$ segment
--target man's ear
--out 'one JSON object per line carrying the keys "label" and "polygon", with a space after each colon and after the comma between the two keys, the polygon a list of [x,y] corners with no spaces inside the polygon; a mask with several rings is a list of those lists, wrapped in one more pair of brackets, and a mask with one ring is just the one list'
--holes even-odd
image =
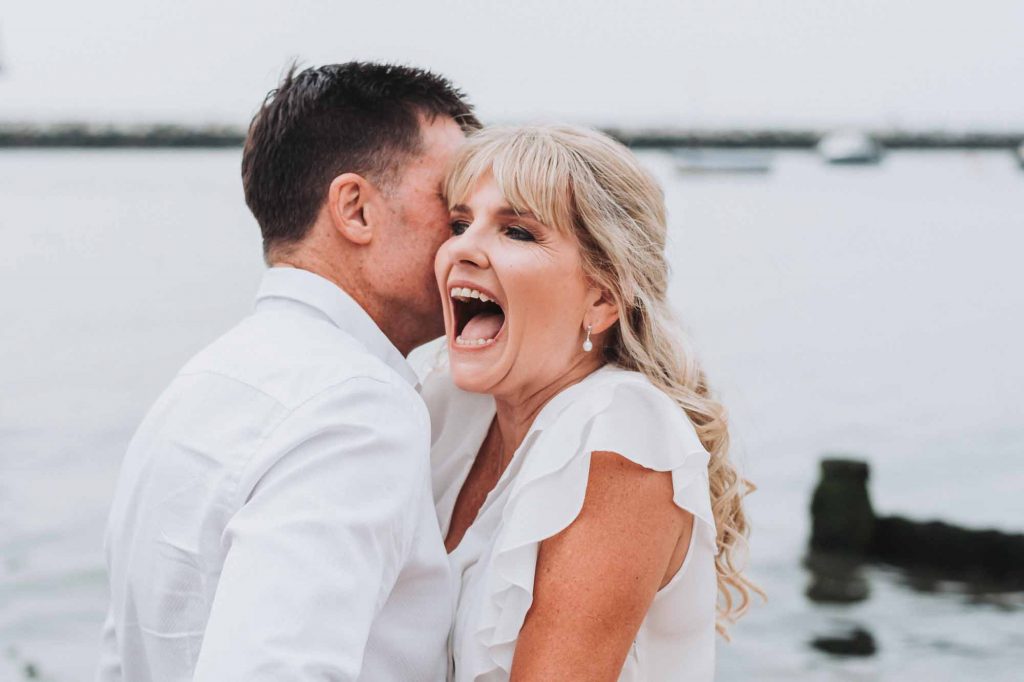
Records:
{"label": "man's ear", "polygon": [[607,330],[618,320],[619,314],[618,306],[611,293],[595,284],[592,284],[587,297],[588,306],[585,315],[586,324],[593,325],[593,333],[600,334]]}
{"label": "man's ear", "polygon": [[362,245],[369,244],[373,237],[373,225],[367,218],[367,205],[377,194],[376,188],[362,176],[354,173],[345,173],[334,178],[329,187],[327,207],[333,226],[342,237],[355,244]]}

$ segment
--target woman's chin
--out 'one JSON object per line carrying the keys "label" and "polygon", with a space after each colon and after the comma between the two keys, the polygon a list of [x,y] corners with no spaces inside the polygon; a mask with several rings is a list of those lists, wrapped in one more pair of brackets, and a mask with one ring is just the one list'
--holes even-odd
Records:
{"label": "woman's chin", "polygon": [[492,386],[492,377],[495,369],[493,362],[488,363],[482,362],[483,358],[475,357],[460,357],[460,353],[452,353],[449,357],[449,366],[453,383],[461,390],[474,393],[490,393]]}

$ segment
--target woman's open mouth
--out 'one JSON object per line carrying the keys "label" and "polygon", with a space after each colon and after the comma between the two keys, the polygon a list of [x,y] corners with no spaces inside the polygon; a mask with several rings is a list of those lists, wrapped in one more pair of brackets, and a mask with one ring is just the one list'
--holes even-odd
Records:
{"label": "woman's open mouth", "polygon": [[450,288],[454,326],[455,345],[465,348],[477,348],[492,345],[504,327],[505,313],[501,306],[488,294],[473,288],[457,286]]}

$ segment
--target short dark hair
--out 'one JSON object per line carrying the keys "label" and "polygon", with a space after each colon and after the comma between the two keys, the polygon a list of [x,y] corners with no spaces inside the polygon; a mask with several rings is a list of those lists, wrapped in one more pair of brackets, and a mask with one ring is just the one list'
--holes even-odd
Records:
{"label": "short dark hair", "polygon": [[445,78],[422,69],[396,65],[364,62],[351,62],[305,69],[299,73],[293,64],[277,88],[270,92],[250,124],[242,158],[242,180],[246,202],[261,227],[265,256],[278,246],[292,244],[304,238],[314,222],[333,178],[347,172],[357,173],[386,189],[404,161],[421,150],[420,118],[432,120],[438,116],[452,117],[466,132],[481,127],[464,95]]}

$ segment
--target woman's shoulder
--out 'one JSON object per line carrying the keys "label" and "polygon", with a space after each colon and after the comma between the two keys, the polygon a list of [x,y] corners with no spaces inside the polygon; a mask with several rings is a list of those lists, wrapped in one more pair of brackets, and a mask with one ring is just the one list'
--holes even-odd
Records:
{"label": "woman's shoulder", "polygon": [[550,508],[556,497],[566,508],[566,522],[578,513],[590,474],[591,455],[595,452],[611,452],[641,467],[657,472],[672,472],[674,502],[713,527],[707,469],[710,457],[683,408],[642,374],[609,365],[563,394],[566,398],[560,408],[551,412],[537,430],[536,439],[520,472],[516,493],[517,509]]}
{"label": "woman's shoulder", "polygon": [[614,412],[631,411],[640,412],[639,408],[645,407],[654,408],[657,416],[676,413],[685,418],[685,414],[672,398],[656,385],[643,373],[609,364],[600,368],[571,389],[581,389],[581,395],[576,396],[576,401],[585,402],[600,412]]}
{"label": "woman's shoulder", "polygon": [[666,392],[654,384],[649,377],[638,371],[625,369],[614,366],[607,366],[603,370],[605,385],[611,393],[609,406],[612,411],[628,411],[638,415],[646,410],[653,418],[680,418],[688,420],[684,411]]}
{"label": "woman's shoulder", "polygon": [[642,373],[609,365],[599,370],[575,387],[580,389],[553,421],[552,426],[580,430],[584,449],[613,451],[651,469],[670,471],[686,459],[707,457],[707,452],[685,410],[672,398]]}
{"label": "woman's shoulder", "polygon": [[710,454],[702,443],[693,424],[682,407],[641,373],[607,365],[575,386],[561,409],[553,412],[541,428],[520,473],[515,508],[519,510],[564,508],[561,521],[552,525],[564,527],[579,511],[591,472],[592,455],[596,452],[610,452],[647,470],[671,473],[674,504],[692,513],[714,534],[715,525],[711,507],[708,468]]}

